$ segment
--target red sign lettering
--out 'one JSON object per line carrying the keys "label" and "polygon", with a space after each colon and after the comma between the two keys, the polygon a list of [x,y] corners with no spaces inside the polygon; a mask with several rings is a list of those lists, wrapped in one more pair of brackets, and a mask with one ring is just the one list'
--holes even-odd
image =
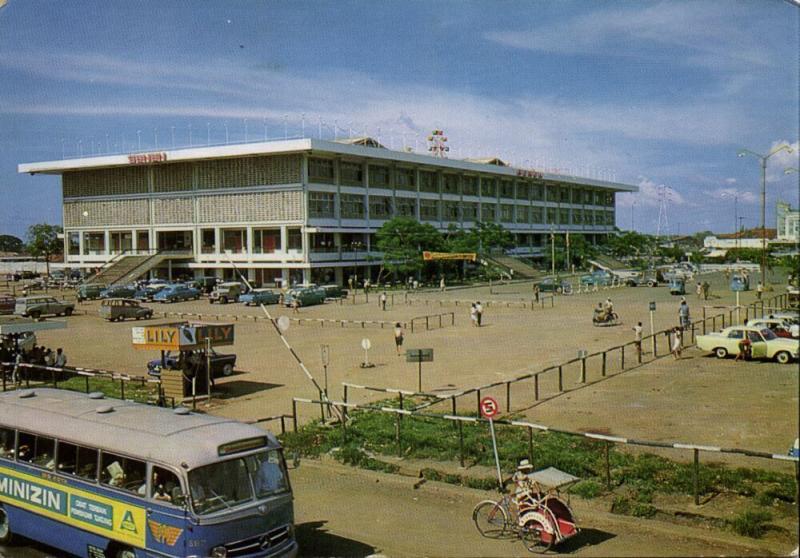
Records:
{"label": "red sign lettering", "polygon": [[534,170],[524,169],[516,169],[516,173],[518,177],[522,177],[529,178],[540,179],[544,176],[539,172]]}
{"label": "red sign lettering", "polygon": [[128,155],[129,164],[143,164],[158,163],[167,161],[167,154],[164,152],[157,152],[155,153],[134,154]]}

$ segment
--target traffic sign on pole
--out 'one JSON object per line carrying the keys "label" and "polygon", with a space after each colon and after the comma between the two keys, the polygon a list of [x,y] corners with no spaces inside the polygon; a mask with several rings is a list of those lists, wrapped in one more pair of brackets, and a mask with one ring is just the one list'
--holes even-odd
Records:
{"label": "traffic sign on pole", "polygon": [[499,461],[499,457],[497,447],[496,436],[493,422],[493,418],[499,413],[499,403],[492,397],[487,396],[481,399],[480,404],[481,415],[489,421],[491,435],[498,479],[500,489],[502,490],[503,484],[501,471]]}

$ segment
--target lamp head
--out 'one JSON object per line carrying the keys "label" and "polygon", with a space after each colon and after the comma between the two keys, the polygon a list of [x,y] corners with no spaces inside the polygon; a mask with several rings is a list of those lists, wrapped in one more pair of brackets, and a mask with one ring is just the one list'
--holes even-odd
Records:
{"label": "lamp head", "polygon": [[738,152],[737,156],[740,158],[744,157],[746,154],[747,153],[743,151],[739,151],[741,152]]}

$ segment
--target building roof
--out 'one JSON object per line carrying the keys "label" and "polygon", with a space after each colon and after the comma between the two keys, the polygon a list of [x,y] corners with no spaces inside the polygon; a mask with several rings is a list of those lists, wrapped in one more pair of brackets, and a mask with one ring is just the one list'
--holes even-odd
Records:
{"label": "building roof", "polygon": [[[571,183],[621,191],[639,191],[637,186],[589,178],[501,166],[502,161],[496,158],[484,160],[460,160],[435,157],[429,155],[387,149],[370,138],[356,138],[352,140],[330,141],[307,138],[204,147],[198,147],[143,153],[134,153],[122,155],[110,155],[18,164],[18,172],[33,174],[61,174],[65,172],[147,164],[156,165],[168,162],[180,162],[249,156],[307,153],[318,153],[345,157],[357,157],[437,167],[446,170],[488,173],[513,177],[520,175],[529,176],[534,175],[546,181]],[[379,146],[367,145],[371,142]]]}
{"label": "building roof", "polygon": [[[195,413],[179,415],[170,409],[113,399],[93,399],[89,395],[73,391],[43,388],[36,388],[34,396],[25,398],[19,396],[27,390],[0,393],[0,424],[21,429],[34,428],[39,432],[59,439],[101,448],[114,453],[136,456],[155,462],[176,465],[185,463],[187,470],[218,461],[218,447],[227,442],[267,435],[271,447],[277,447],[278,443],[274,436],[260,428],[228,419]],[[113,411],[101,413],[97,410],[102,407],[111,407]]]}
{"label": "building roof", "polygon": [[[722,239],[759,239],[763,238],[763,233],[761,228],[744,229],[735,233],[717,234],[716,237]],[[766,228],[765,230],[767,239],[773,239],[777,238],[777,229],[771,228]]]}

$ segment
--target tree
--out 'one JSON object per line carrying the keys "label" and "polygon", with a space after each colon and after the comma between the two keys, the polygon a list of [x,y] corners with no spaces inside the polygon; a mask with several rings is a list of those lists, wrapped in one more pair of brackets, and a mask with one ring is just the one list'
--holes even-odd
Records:
{"label": "tree", "polygon": [[12,252],[19,253],[24,250],[24,244],[22,240],[15,236],[9,235],[0,235],[0,252]]}
{"label": "tree", "polygon": [[379,275],[379,282],[384,270],[395,275],[415,273],[423,270],[424,264],[422,251],[438,251],[444,249],[444,238],[433,226],[427,223],[423,224],[413,219],[406,217],[397,217],[384,223],[376,233],[377,248],[384,254]]}
{"label": "tree", "polygon": [[[570,234],[569,259],[567,262],[566,235],[562,234],[555,234],[555,268],[557,271],[565,269],[570,270],[573,265],[576,267],[586,267],[587,260],[596,255],[597,249],[587,241],[583,235],[579,234]],[[544,258],[543,263],[546,269],[552,268],[552,249],[550,236],[548,235],[547,240],[547,244],[543,249]]]}
{"label": "tree", "polygon": [[49,266],[50,256],[63,253],[63,242],[57,237],[63,230],[60,226],[43,223],[32,225],[28,228],[27,235],[28,240],[27,247],[28,252],[35,257],[44,256],[47,268],[47,274],[49,275]]}

